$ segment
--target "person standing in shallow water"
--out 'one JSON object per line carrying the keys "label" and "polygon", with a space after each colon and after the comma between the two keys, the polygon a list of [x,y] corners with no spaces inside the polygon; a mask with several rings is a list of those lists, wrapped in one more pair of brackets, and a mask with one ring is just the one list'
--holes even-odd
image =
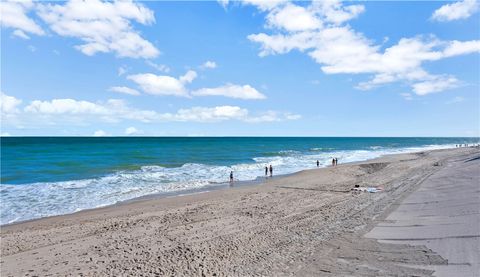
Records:
{"label": "person standing in shallow water", "polygon": [[316,163],[317,167],[319,167],[319,160],[317,160]]}
{"label": "person standing in shallow water", "polygon": [[233,175],[233,171],[231,171],[230,174],[230,183],[233,183],[234,179]]}
{"label": "person standing in shallow water", "polygon": [[332,158],[332,166],[335,166],[335,158]]}
{"label": "person standing in shallow water", "polygon": [[273,175],[273,168],[271,164],[269,168],[270,173],[270,177],[274,176]]}
{"label": "person standing in shallow water", "polygon": [[268,168],[269,167],[265,166],[265,176],[268,177]]}

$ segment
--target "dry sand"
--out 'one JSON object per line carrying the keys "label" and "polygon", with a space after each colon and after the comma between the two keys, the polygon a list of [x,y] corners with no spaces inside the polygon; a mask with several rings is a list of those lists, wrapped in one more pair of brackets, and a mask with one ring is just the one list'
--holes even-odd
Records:
{"label": "dry sand", "polygon": [[[479,149],[461,148],[390,156],[362,163],[305,171],[283,178],[269,179],[262,185],[221,190],[193,195],[136,201],[114,206],[1,227],[1,276],[83,275],[94,276],[102,275],[247,276],[257,275],[276,276],[292,275],[304,276],[431,276],[437,266],[449,264],[447,258],[433,251],[424,244],[413,245],[384,243],[363,236],[379,223],[385,224],[384,219],[409,195],[436,174],[457,167],[467,160],[480,157]],[[383,186],[385,190],[380,193],[353,193],[349,190],[356,184],[363,186]],[[478,170],[478,165],[470,170]]]}

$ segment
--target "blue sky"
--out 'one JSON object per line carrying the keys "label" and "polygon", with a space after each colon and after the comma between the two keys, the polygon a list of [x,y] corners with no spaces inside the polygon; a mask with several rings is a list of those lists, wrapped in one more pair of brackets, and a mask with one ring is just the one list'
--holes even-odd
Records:
{"label": "blue sky", "polygon": [[316,2],[258,1],[245,1],[175,2],[103,2],[99,1],[43,2],[2,2],[1,65],[2,135],[23,136],[34,135],[89,136],[93,135],[208,136],[480,136],[480,27],[479,2],[470,0],[455,2],[348,2],[328,1]]}

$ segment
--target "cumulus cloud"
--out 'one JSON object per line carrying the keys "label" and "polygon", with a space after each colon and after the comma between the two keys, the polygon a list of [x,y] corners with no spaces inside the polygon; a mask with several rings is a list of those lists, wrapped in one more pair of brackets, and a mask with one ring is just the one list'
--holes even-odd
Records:
{"label": "cumulus cloud", "polygon": [[125,135],[131,136],[132,135],[138,135],[143,133],[143,131],[139,130],[134,127],[129,127],[125,129]]}
{"label": "cumulus cloud", "polygon": [[[152,74],[153,73],[136,74],[127,76],[128,79],[134,82],[146,93],[155,95],[188,97],[197,96],[221,96],[239,99],[266,99],[265,95],[261,93],[250,85],[238,85],[229,83],[223,86],[211,88],[201,88],[197,90],[191,91],[185,86],[194,81],[198,76],[196,72],[192,70],[189,70],[183,75],[177,78],[169,76]],[[126,93],[129,92],[130,88],[120,87],[114,87],[109,90]]]}
{"label": "cumulus cloud", "polygon": [[108,135],[105,131],[101,130],[98,130],[94,132],[93,135],[95,137],[99,137],[108,136]]}
{"label": "cumulus cloud", "polygon": [[443,50],[443,57],[451,57],[459,55],[463,55],[473,53],[480,52],[480,40],[468,41],[463,42],[454,40],[455,41],[452,41],[448,42],[448,46]]}
{"label": "cumulus cloud", "polygon": [[194,96],[221,96],[240,99],[266,99],[266,96],[261,93],[254,88],[249,85],[243,85],[243,86],[231,84],[228,84],[223,86],[214,88],[203,88],[192,92],[191,94]]}
{"label": "cumulus cloud", "polygon": [[256,6],[259,10],[264,11],[272,10],[281,5],[287,2],[289,0],[243,0],[242,3],[248,5],[252,5]]}
{"label": "cumulus cloud", "polygon": [[217,67],[217,64],[213,61],[207,61],[200,66],[200,67],[204,69],[213,69]]}
{"label": "cumulus cloud", "polygon": [[181,121],[204,122],[214,122],[235,119],[240,120],[246,118],[248,114],[248,110],[237,106],[219,106],[215,107],[194,107],[187,109],[180,109],[174,114],[167,113],[162,115],[163,118],[169,121]]}
{"label": "cumulus cloud", "polygon": [[431,93],[438,92],[454,88],[459,86],[459,80],[454,77],[450,76],[435,76],[431,79],[420,82],[413,84],[413,90],[416,94],[421,95],[425,95]]}
{"label": "cumulus cloud", "polygon": [[453,3],[444,5],[438,9],[432,14],[431,19],[438,21],[451,21],[456,20],[465,19],[469,17],[479,10],[479,4],[477,0],[464,0]]}
{"label": "cumulus cloud", "polygon": [[12,96],[7,95],[2,92],[1,94],[0,92],[0,101],[1,113],[4,114],[9,114],[18,113],[19,111],[18,107],[22,102],[23,101]]}
{"label": "cumulus cloud", "polygon": [[[296,50],[305,53],[321,66],[322,71],[327,74],[369,74],[373,76],[370,80],[359,83],[356,87],[364,90],[394,82],[403,82],[408,84],[416,94],[423,95],[453,88],[458,85],[458,81],[454,76],[436,75],[431,74],[424,70],[422,66],[425,62],[429,62],[460,55],[480,52],[480,41],[442,41],[433,36],[418,36],[411,38],[401,38],[398,43],[384,49],[366,37],[349,26],[345,22],[361,14],[364,10],[363,5],[354,5],[344,6],[338,1],[315,1],[308,6],[301,7],[291,3],[280,5],[268,10],[259,9],[267,12],[266,17],[267,26],[272,29],[273,34],[261,33],[248,35],[248,39],[259,44],[261,48],[259,55],[263,57],[268,55],[283,54]],[[285,22],[279,23],[273,23],[272,18],[285,9],[289,10],[295,9],[315,18],[315,25],[312,20],[298,21],[301,16],[285,16]]]}
{"label": "cumulus cloud", "polygon": [[54,99],[50,101],[44,101],[38,100],[32,101],[29,105],[24,108],[25,112],[47,114],[108,114],[108,109],[101,105],[94,103],[86,101],[79,101],[72,99]]}
{"label": "cumulus cloud", "polygon": [[118,57],[145,58],[153,58],[158,56],[160,52],[153,44],[141,37],[140,33],[133,28],[131,22],[135,21],[141,24],[148,25],[155,22],[154,12],[141,4],[130,1],[124,1],[104,2],[97,0],[86,1],[76,0],[72,0],[64,4],[38,4],[38,14],[50,27],[54,32],[62,36],[78,38],[85,43],[75,47],[85,54],[91,56],[99,52],[106,53],[114,52]]}
{"label": "cumulus cloud", "polygon": [[274,28],[282,28],[288,31],[299,31],[315,29],[321,27],[321,21],[310,11],[303,7],[288,3],[281,8],[273,9],[267,16],[267,26]]}
{"label": "cumulus cloud", "polygon": [[179,78],[180,82],[184,83],[191,83],[197,77],[197,73],[195,71],[191,70],[187,71],[185,75],[184,75]]}
{"label": "cumulus cloud", "polygon": [[237,120],[251,123],[268,122],[291,120],[296,120],[301,118],[300,115],[289,113],[283,113],[275,111],[269,111],[260,113],[256,115],[251,115],[247,109],[236,106],[218,106],[216,107],[195,107],[187,109],[180,109],[174,114],[163,114],[162,116],[164,120],[173,121],[182,121],[205,122],[215,122],[229,120]]}
{"label": "cumulus cloud", "polygon": [[134,82],[145,92],[149,94],[158,95],[168,95],[188,97],[188,92],[184,85],[193,81],[197,76],[196,72],[190,70],[184,75],[179,77],[178,79],[170,76],[162,75],[157,75],[149,73],[130,75],[126,78]]}
{"label": "cumulus cloud", "polygon": [[22,1],[0,1],[0,7],[1,15],[0,20],[1,26],[15,29],[13,34],[19,37],[27,39],[30,37],[26,33],[38,35],[44,35],[45,33],[43,30],[35,21],[28,17],[28,12],[35,8],[34,2],[27,0]]}
{"label": "cumulus cloud", "polygon": [[109,91],[126,94],[136,96],[140,95],[140,93],[136,90],[128,87],[122,86],[116,86],[109,88]]}
{"label": "cumulus cloud", "polygon": [[[14,102],[11,98],[7,98],[10,104],[3,104],[7,102],[2,100],[2,105],[8,107],[4,110],[10,111],[15,120],[9,117],[2,122],[8,125],[20,124],[33,125],[38,127],[39,122],[44,122],[44,124],[93,125],[99,122],[110,123],[129,122],[133,121],[145,123],[166,122],[216,122],[230,120],[234,120],[253,123],[292,120],[298,120],[301,116],[293,113],[272,111],[251,113],[248,109],[237,106],[224,105],[212,107],[202,107],[200,106],[180,109],[175,112],[160,112],[152,110],[148,110],[138,109],[130,106],[126,101],[117,99],[110,99],[106,101],[92,102],[83,100],[67,99],[37,100],[32,101],[22,109],[17,106],[21,103],[17,98]],[[126,134],[140,134],[141,131],[129,126],[125,131]]]}
{"label": "cumulus cloud", "polygon": [[269,111],[262,113],[259,115],[247,118],[246,121],[249,122],[253,123],[270,122],[276,122],[288,120],[297,120],[301,118],[301,115],[290,113],[285,113],[274,111]]}
{"label": "cumulus cloud", "polygon": [[316,1],[312,2],[313,10],[325,23],[330,24],[338,25],[355,18],[366,10],[363,5],[351,5],[345,6],[338,0],[325,0],[323,1]]}

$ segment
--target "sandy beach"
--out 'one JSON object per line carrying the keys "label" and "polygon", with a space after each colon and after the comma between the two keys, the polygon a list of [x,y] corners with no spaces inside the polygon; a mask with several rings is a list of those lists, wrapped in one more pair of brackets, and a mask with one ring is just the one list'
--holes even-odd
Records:
{"label": "sandy beach", "polygon": [[[443,252],[443,244],[418,241],[418,230],[402,230],[384,226],[393,225],[399,226],[419,224],[418,210],[439,208],[422,205],[406,211],[401,204],[418,202],[418,198],[410,199],[426,188],[432,192],[442,179],[440,189],[450,188],[449,193],[433,193],[423,196],[433,201],[459,200],[458,193],[469,195],[470,210],[478,209],[480,155],[479,148],[459,148],[388,156],[365,162],[304,171],[286,177],[269,179],[259,185],[239,187],[177,197],[146,199],[72,214],[41,219],[1,227],[1,276],[83,275],[88,276],[115,275],[222,276],[286,276],[430,276],[454,263],[468,273],[477,265],[468,262],[475,254],[462,255],[462,244],[457,240],[457,255]],[[429,230],[440,230],[438,235],[450,237],[449,224],[471,222],[468,235],[478,247],[479,227],[478,210],[467,217],[450,217],[447,209],[439,209]],[[363,187],[382,187],[383,191],[376,193],[350,191],[357,184]],[[456,189],[455,180],[463,180],[464,189]]]}

